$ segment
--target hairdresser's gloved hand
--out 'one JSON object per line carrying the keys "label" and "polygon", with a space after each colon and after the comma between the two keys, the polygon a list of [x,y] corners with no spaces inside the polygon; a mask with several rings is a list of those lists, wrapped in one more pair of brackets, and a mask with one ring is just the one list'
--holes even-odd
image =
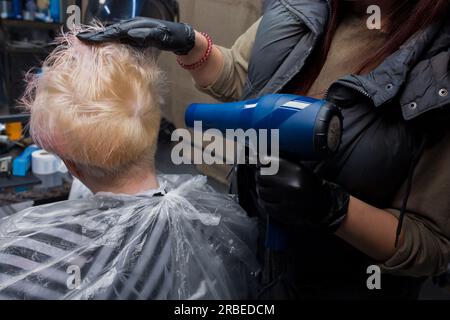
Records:
{"label": "hairdresser's gloved hand", "polygon": [[261,170],[257,170],[255,174],[256,184],[256,189],[259,204],[271,218],[282,224],[293,226],[307,226],[315,229],[319,228],[327,232],[334,233],[342,224],[347,214],[349,202],[349,196],[347,192],[338,185],[322,180],[310,170],[302,166],[280,158],[279,170],[278,174],[270,176],[261,174]]}
{"label": "hairdresser's gloved hand", "polygon": [[79,39],[86,42],[97,43],[116,41],[132,45],[138,47],[155,47],[161,50],[174,52],[175,54],[184,55],[188,53],[195,45],[195,32],[191,25],[182,23],[178,23],[150,18],[138,17],[123,22],[112,25],[101,31],[89,31],[80,33],[77,35]]}

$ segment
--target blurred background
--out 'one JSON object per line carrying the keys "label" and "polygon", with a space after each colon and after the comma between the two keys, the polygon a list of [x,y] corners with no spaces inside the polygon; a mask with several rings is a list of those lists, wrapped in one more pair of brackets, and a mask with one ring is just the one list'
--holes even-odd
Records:
{"label": "blurred background", "polygon": [[[263,6],[270,1],[252,0],[118,0],[0,0],[1,13],[0,28],[0,111],[1,123],[23,119],[17,115],[22,112],[17,108],[17,100],[21,97],[24,87],[24,74],[30,70],[38,73],[40,63],[53,48],[52,41],[62,28],[67,28],[66,23],[72,13],[71,6],[76,5],[80,10],[80,22],[86,24],[96,18],[108,24],[137,16],[144,16],[169,20],[179,20],[192,24],[195,28],[209,33],[217,44],[230,47],[237,37],[259,18]],[[184,126],[184,110],[190,102],[212,102],[211,98],[196,91],[188,73],[180,70],[172,54],[161,53],[159,59],[160,66],[166,72],[168,88],[163,111],[165,121],[162,128],[166,130]],[[224,184],[229,168],[225,166],[199,167],[199,169]],[[68,8],[71,14],[66,13]]]}
{"label": "blurred background", "polygon": [[[30,206],[64,200],[69,196],[72,180],[68,173],[64,170],[57,168],[51,172],[40,172],[32,168],[31,153],[35,150],[25,128],[29,117],[17,108],[17,102],[24,90],[24,74],[29,71],[39,73],[40,64],[54,47],[52,42],[61,30],[67,29],[67,22],[88,24],[93,19],[98,19],[108,24],[138,16],[143,16],[189,23],[197,29],[209,33],[216,44],[228,47],[260,17],[264,8],[273,0],[90,0],[0,0],[0,218]],[[173,165],[170,159],[170,152],[173,145],[171,141],[171,133],[175,128],[184,127],[184,111],[191,102],[215,102],[212,98],[197,91],[188,73],[184,71],[177,65],[174,54],[158,53],[158,63],[165,72],[167,80],[167,93],[164,98],[163,113],[164,118],[162,123],[157,156],[157,169],[165,173],[200,173],[209,175],[211,184],[218,190],[227,192],[226,178],[231,167],[218,165],[211,166]],[[450,299],[450,293],[438,286],[447,284],[448,277],[445,276],[428,281],[422,293],[422,299]]]}

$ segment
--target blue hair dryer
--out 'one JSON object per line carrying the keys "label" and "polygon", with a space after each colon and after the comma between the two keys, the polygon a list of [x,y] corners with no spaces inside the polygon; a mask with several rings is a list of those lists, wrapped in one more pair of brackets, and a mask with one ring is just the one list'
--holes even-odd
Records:
{"label": "blue hair dryer", "polygon": [[[252,100],[220,104],[191,104],[185,114],[185,122],[188,127],[193,127],[195,121],[202,121],[202,130],[217,129],[224,133],[229,129],[279,129],[279,137],[280,155],[292,160],[322,160],[334,154],[340,146],[342,133],[342,114],[339,108],[327,101],[294,95],[284,94],[271,94]],[[267,223],[266,248],[275,251],[285,251],[287,244],[287,238],[283,228],[274,222]]]}
{"label": "blue hair dryer", "polygon": [[203,130],[215,128],[226,134],[226,129],[257,129],[279,129],[279,137],[280,155],[293,160],[322,160],[334,154],[338,149],[341,141],[342,129],[342,115],[340,109],[328,101],[287,94],[269,94],[258,99],[220,104],[191,104],[185,114],[185,122],[188,127],[193,127],[195,121],[201,121]]}

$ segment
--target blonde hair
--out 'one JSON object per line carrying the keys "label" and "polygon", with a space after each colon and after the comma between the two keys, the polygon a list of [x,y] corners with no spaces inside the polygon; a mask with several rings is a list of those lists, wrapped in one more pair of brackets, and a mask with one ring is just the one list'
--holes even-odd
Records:
{"label": "blonde hair", "polygon": [[[87,45],[78,40],[75,31],[64,35],[57,40],[57,47],[44,62],[41,75],[34,76],[29,81],[22,105],[31,113],[30,129],[33,140],[42,148],[76,164],[78,168],[94,178],[115,178],[134,166],[143,166],[153,167],[153,163],[160,123],[160,108],[161,74],[155,64],[150,52],[138,51],[124,44],[114,43]],[[101,28],[89,26],[89,30]]]}

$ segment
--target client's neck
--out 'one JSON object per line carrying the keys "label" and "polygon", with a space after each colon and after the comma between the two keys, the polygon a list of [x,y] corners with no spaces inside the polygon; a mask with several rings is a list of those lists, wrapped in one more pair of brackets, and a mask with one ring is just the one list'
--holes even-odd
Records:
{"label": "client's neck", "polygon": [[152,172],[143,173],[132,175],[125,179],[120,180],[115,183],[106,184],[92,183],[85,183],[93,193],[104,192],[108,192],[116,194],[123,194],[134,195],[145,192],[150,190],[159,188],[159,184],[156,175]]}

